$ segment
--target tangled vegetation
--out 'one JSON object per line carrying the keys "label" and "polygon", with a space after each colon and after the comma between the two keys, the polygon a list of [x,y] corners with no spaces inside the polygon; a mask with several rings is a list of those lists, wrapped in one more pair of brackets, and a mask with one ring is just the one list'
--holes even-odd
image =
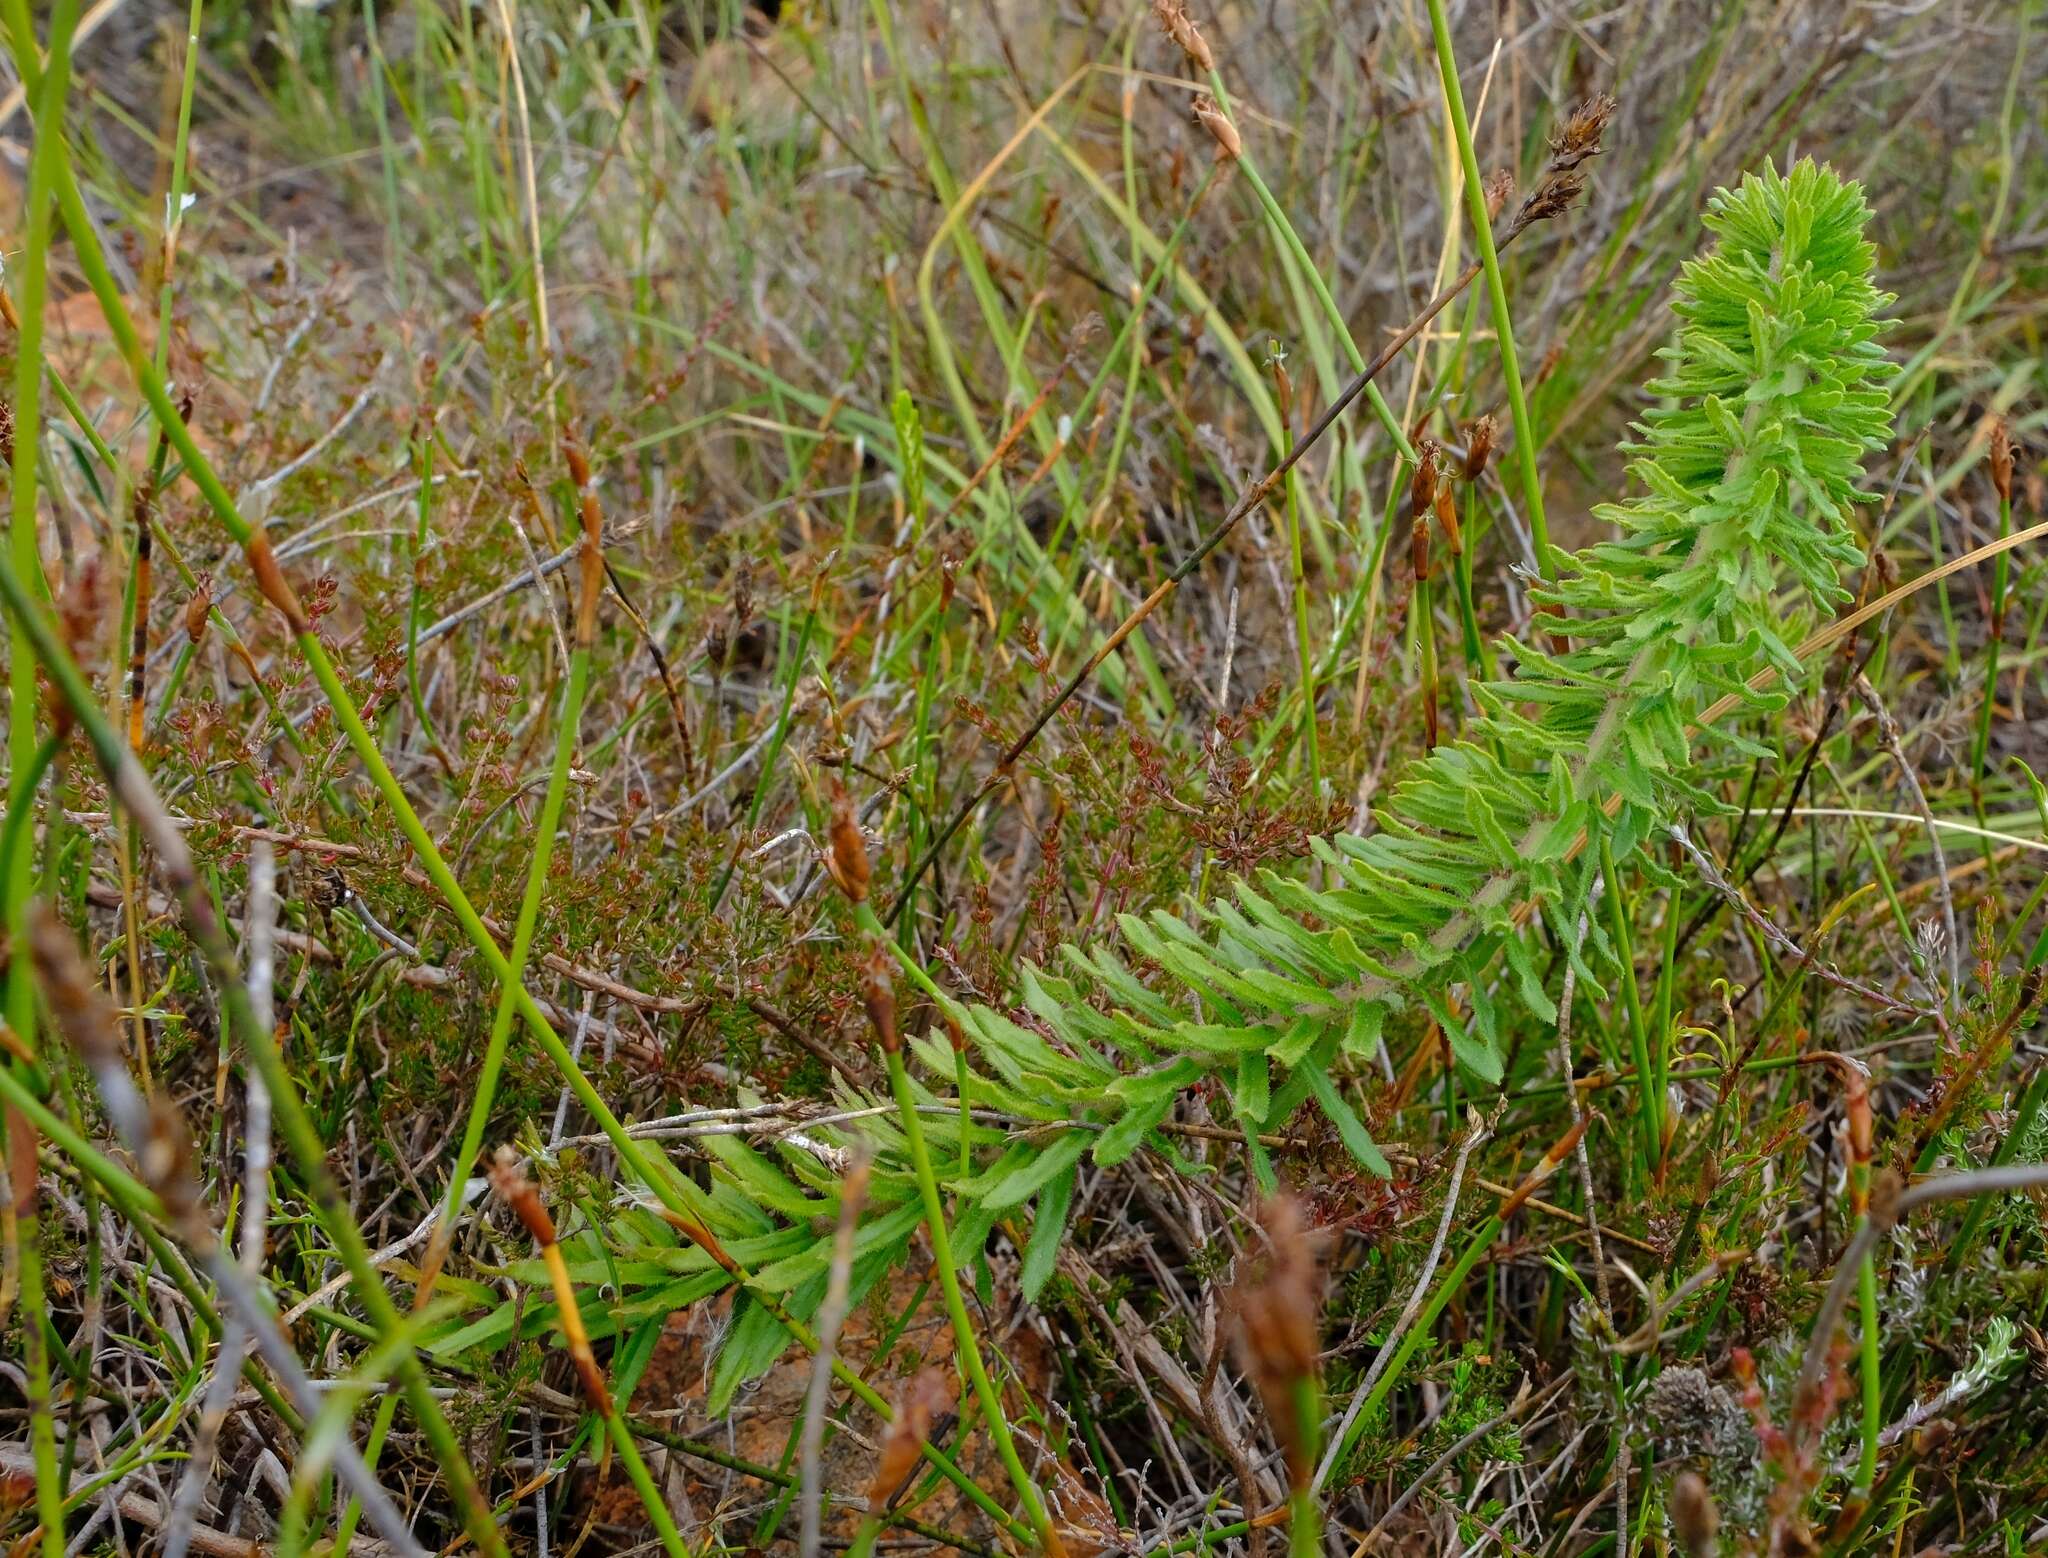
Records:
{"label": "tangled vegetation", "polygon": [[2035,1036],[2048,960],[2048,788],[2042,784],[2044,134],[2034,7],[1703,3],[1086,8],[368,0],[357,6],[0,0],[14,94],[3,107],[9,660],[0,1311],[0,1540],[21,1553],[998,1551],[1008,1553],[2020,1553],[2048,1544],[2048,1069]]}

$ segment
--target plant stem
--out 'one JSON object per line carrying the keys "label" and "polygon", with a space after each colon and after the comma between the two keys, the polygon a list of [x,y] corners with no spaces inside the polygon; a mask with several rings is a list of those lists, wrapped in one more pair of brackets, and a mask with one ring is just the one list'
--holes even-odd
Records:
{"label": "plant stem", "polygon": [[1312,1470],[1318,1458],[1322,1407],[1321,1392],[1313,1372],[1296,1379],[1292,1391],[1296,1435],[1301,1473],[1290,1493],[1290,1558],[1317,1558],[1322,1546],[1322,1526]]}
{"label": "plant stem", "polygon": [[[2001,654],[2010,554],[2001,553],[1994,562],[1985,652],[1986,662],[1982,699],[1972,758],[1972,791],[1977,798],[1980,825],[1983,819],[1981,795],[1996,697]],[[2002,541],[2011,534],[2011,504],[2009,496],[2001,496],[1998,536]]]}
{"label": "plant stem", "polygon": [[1652,1064],[1646,1023],[1635,967],[1631,927],[1609,838],[1604,831],[1600,837],[1600,862],[1620,967],[1618,976],[1623,990],[1632,1058],[1637,1081],[1644,1175],[1654,1174],[1663,1139],[1661,1091],[1656,1067]]}
{"label": "plant stem", "polygon": [[1416,1319],[1404,1335],[1393,1358],[1358,1411],[1339,1446],[1332,1464],[1341,1465],[1400,1377],[1408,1361],[1432,1331],[1437,1318],[1503,1229],[1502,1219],[1496,1214],[1489,1216],[1474,1233],[1449,1271],[1440,1279]]}
{"label": "plant stem", "polygon": [[1549,540],[1536,461],[1537,443],[1514,346],[1506,293],[1486,204],[1486,198],[1459,81],[1444,0],[1427,0],[1440,74],[1463,169],[1467,206],[1487,283],[1497,343],[1515,434],[1516,454],[1523,495],[1539,569],[1547,574],[1551,566]]}
{"label": "plant stem", "polygon": [[585,455],[572,442],[564,447],[572,473],[577,479],[583,529],[581,578],[574,638],[549,779],[538,818],[526,880],[477,1087],[429,1249],[423,1261],[414,1307],[427,1303],[448,1248],[466,1177],[480,1150],[513,1024],[517,992],[523,991],[525,972],[560,819],[588,685],[598,603],[603,581],[602,521]]}
{"label": "plant stem", "polygon": [[[47,596],[38,542],[38,466],[42,441],[40,393],[44,353],[42,346],[55,173],[62,165],[62,127],[69,72],[70,37],[77,20],[78,0],[58,0],[50,16],[49,67],[36,82],[26,71],[19,73],[33,93],[34,147],[30,159],[16,348],[11,506],[7,554],[13,570]],[[16,1241],[35,1500],[45,1558],[61,1558],[65,1550],[64,1481],[58,1464],[43,1283],[34,1147],[11,1153],[9,1162],[27,1168],[28,1182],[10,1184],[10,1220]],[[13,841],[26,829],[44,767],[36,761],[48,745],[37,737],[38,676],[26,629],[17,622],[10,633],[9,796],[7,831]],[[32,851],[18,847],[9,852],[0,886],[10,946],[20,950],[34,874]],[[27,958],[17,955],[8,962],[4,1014],[18,1044],[31,1051],[36,1037],[33,983]],[[18,56],[32,60],[37,49],[26,4],[16,0],[6,12]],[[26,1118],[11,1111],[0,1123],[0,1136],[33,1130]]]}
{"label": "plant stem", "polygon": [[[1016,1490],[1041,1548],[1050,1555],[1064,1552],[1034,1482],[1021,1464],[999,1396],[986,1370],[962,1293],[943,1207],[920,1116],[900,1047],[885,1047],[889,1077],[925,1209],[928,1233],[959,1356],[973,1387],[992,1440]],[[887,948],[909,967],[911,963],[866,902],[855,904],[857,922],[879,947]],[[937,993],[927,977],[918,982]]]}
{"label": "plant stem", "polygon": [[1867,1497],[1874,1483],[1883,1418],[1879,1317],[1875,1257],[1873,1253],[1863,1258],[1858,1277],[1861,1314],[1861,1381],[1863,1401],[1861,1454],[1854,1487],[1859,1496]]}
{"label": "plant stem", "polygon": [[[1316,677],[1310,635],[1310,616],[1302,544],[1300,485],[1298,473],[1290,473],[1286,485],[1285,513],[1290,559],[1293,605],[1303,709],[1301,728],[1306,745],[1312,794],[1320,800],[1323,790],[1317,723]],[[1291,450],[1294,429],[1289,425],[1285,436]],[[1283,406],[1283,415],[1291,414],[1291,406]]]}

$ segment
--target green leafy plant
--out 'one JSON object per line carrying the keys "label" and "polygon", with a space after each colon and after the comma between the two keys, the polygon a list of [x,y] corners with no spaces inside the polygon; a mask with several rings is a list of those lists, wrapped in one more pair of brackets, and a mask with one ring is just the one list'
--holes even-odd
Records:
{"label": "green leafy plant", "polygon": [[[1595,510],[1618,536],[1545,561],[1556,581],[1532,586],[1542,610],[1513,647],[1514,674],[1473,688],[1478,711],[1460,740],[1429,753],[1398,780],[1372,834],[1315,840],[1324,886],[1268,870],[1186,913],[1122,918],[1126,943],[1156,971],[1148,982],[1105,946],[1064,948],[1061,970],[1025,970],[1021,994],[1039,1032],[985,1006],[962,1013],[993,1076],[969,1081],[973,1102],[1043,1120],[1075,1119],[1085,1126],[1050,1143],[1018,1143],[968,1189],[998,1208],[1042,1194],[1041,1226],[1061,1220],[1074,1166],[1085,1151],[1110,1164],[1134,1152],[1191,1082],[1219,1075],[1248,1134],[1315,1098],[1361,1163],[1383,1174],[1387,1164],[1328,1074],[1338,1056],[1372,1053],[1390,1011],[1418,1005],[1441,1025],[1458,1060],[1484,1083],[1501,1080],[1502,1005],[1511,999],[1543,1023],[1557,1019],[1529,923],[1538,921],[1594,990],[1606,940],[1589,907],[1604,859],[1628,855],[1684,811],[1716,808],[1690,722],[1716,698],[1751,713],[1779,706],[1783,695],[1748,685],[1759,664],[1799,671],[1784,632],[1802,613],[1846,598],[1839,574],[1863,560],[1849,522],[1864,454],[1880,446],[1890,421],[1879,315],[1861,188],[1806,160],[1783,176],[1773,167],[1712,198],[1704,222],[1720,241],[1677,282],[1678,336],[1628,454],[1641,496]],[[1715,731],[1719,750],[1754,753],[1738,735]],[[1026,1273],[1041,1279],[1050,1259],[1035,1248]]]}
{"label": "green leafy plant", "polygon": [[[1861,189],[1808,161],[1781,175],[1772,167],[1711,200],[1704,221],[1720,242],[1686,268],[1677,286],[1678,336],[1629,451],[1641,496],[1596,510],[1617,537],[1545,560],[1555,581],[1531,587],[1542,609],[1512,649],[1514,674],[1473,688],[1478,710],[1459,741],[1436,749],[1400,777],[1370,834],[1315,840],[1323,885],[1267,870],[1207,905],[1120,922],[1147,975],[1103,946],[1062,948],[1061,968],[1022,971],[1018,1014],[936,998],[968,1034],[977,1065],[964,1071],[945,1031],[907,1040],[928,1079],[963,1080],[966,1104],[1044,1125],[1006,1133],[971,1123],[954,1099],[906,1071],[900,1104],[922,1117],[933,1161],[974,1166],[955,1180],[950,1248],[969,1264],[998,1223],[1036,1205],[1021,1278],[1034,1297],[1053,1273],[1081,1159],[1115,1165],[1146,1143],[1173,1154],[1159,1127],[1187,1087],[1218,1078],[1250,1139],[1313,1097],[1359,1162],[1383,1174],[1388,1165],[1330,1075],[1339,1057],[1370,1054],[1390,1013],[1414,1005],[1437,1020],[1466,1070],[1485,1083],[1500,1081],[1505,1004],[1555,1022],[1534,930],[1542,927],[1591,988],[1610,953],[1590,905],[1605,859],[1635,854],[1662,824],[1719,804],[1704,783],[1716,755],[1756,750],[1726,730],[1704,748],[1690,722],[1715,698],[1758,712],[1783,701],[1747,681],[1760,665],[1799,670],[1785,633],[1804,613],[1845,599],[1840,573],[1863,558],[1848,523],[1863,459],[1889,426],[1879,313]],[[734,1284],[741,1290],[713,1382],[713,1410],[772,1364],[823,1299],[839,1192],[829,1160],[864,1137],[874,1154],[870,1213],[856,1244],[853,1292],[865,1292],[907,1248],[921,1218],[908,1140],[895,1123],[870,1116],[855,1126],[819,1125],[764,1152],[711,1136],[712,1190],[669,1181],[729,1257],[720,1261],[646,1211],[626,1218],[638,1232],[613,1276],[593,1229],[564,1239],[578,1280],[626,1280],[621,1317],[650,1317]],[[441,1356],[501,1343],[515,1317],[506,1309],[434,1339]],[[529,1305],[521,1324],[531,1334],[553,1323],[545,1306]]]}

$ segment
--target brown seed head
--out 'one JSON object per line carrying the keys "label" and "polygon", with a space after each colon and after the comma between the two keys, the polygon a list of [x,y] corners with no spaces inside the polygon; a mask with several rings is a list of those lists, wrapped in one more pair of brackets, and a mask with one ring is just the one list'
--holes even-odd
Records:
{"label": "brown seed head", "polygon": [[1415,580],[1419,584],[1426,583],[1431,576],[1431,555],[1429,543],[1429,525],[1427,517],[1418,517],[1411,523],[1411,564]]}
{"label": "brown seed head", "polygon": [[9,1216],[32,1216],[36,1210],[38,1193],[38,1157],[39,1132],[33,1123],[10,1103],[0,1109],[0,1118],[5,1124],[9,1200],[5,1203]]}
{"label": "brown seed head", "polygon": [[1419,519],[1428,515],[1433,508],[1439,475],[1438,468],[1439,447],[1433,439],[1422,439],[1416,444],[1419,460],[1414,473],[1411,489],[1410,506],[1411,519]]}
{"label": "brown seed head", "polygon": [[264,534],[257,530],[245,545],[245,554],[260,593],[284,618],[294,635],[311,632],[311,621],[285,574]]}
{"label": "brown seed head", "polygon": [[1270,360],[1270,364],[1275,382],[1276,399],[1281,423],[1285,425],[1292,423],[1293,405],[1293,387],[1284,359],[1279,353],[1275,342],[1275,350]]}
{"label": "brown seed head", "polygon": [[1438,487],[1435,500],[1435,519],[1453,558],[1462,554],[1462,537],[1456,511],[1452,485],[1448,482],[1441,482]]}
{"label": "brown seed head", "polygon": [[562,441],[562,451],[571,476],[572,484],[579,492],[590,484],[592,475],[587,458],[572,434],[565,436]]}
{"label": "brown seed head", "polygon": [[1318,1352],[1321,1297],[1317,1265],[1304,1212],[1293,1198],[1283,1195],[1268,1200],[1260,1212],[1268,1250],[1249,1277],[1240,1280],[1230,1299],[1239,1325],[1239,1350],[1245,1372],[1258,1388],[1287,1460],[1293,1487],[1304,1487],[1312,1471],[1310,1449],[1297,1410],[1296,1387],[1314,1376]]}
{"label": "brown seed head", "polygon": [[1462,470],[1463,477],[1468,482],[1476,482],[1485,471],[1494,448],[1499,426],[1497,419],[1492,414],[1484,414],[1465,425],[1466,454]]}
{"label": "brown seed head", "polygon": [[1182,51],[1196,72],[1206,75],[1214,69],[1214,58],[1205,40],[1180,0],[1151,0],[1154,17],[1169,37]]}
{"label": "brown seed head", "polygon": [[148,1098],[149,1133],[137,1160],[141,1179],[155,1191],[165,1207],[171,1224],[188,1243],[202,1244],[210,1242],[211,1231],[204,1214],[192,1140],[180,1109],[154,1092]]}
{"label": "brown seed head", "polygon": [[603,552],[603,512],[587,457],[572,433],[562,438],[563,455],[578,493],[582,538],[579,554],[579,587],[576,617],[576,644],[587,650],[593,642],[605,575]]}
{"label": "brown seed head", "polygon": [[1596,93],[1578,105],[1550,141],[1550,170],[1561,173],[1570,171],[1602,151],[1602,137],[1618,106],[1615,98],[1606,93]]}
{"label": "brown seed head", "polygon": [[1515,182],[1512,171],[1506,168],[1496,170],[1486,181],[1483,187],[1489,222],[1497,219],[1514,192]]}
{"label": "brown seed head", "polygon": [[1869,1080],[1860,1067],[1844,1067],[1846,1121],[1848,1129],[1848,1144],[1852,1162],[1867,1165],[1872,1160],[1874,1149],[1874,1119],[1870,1096]]}
{"label": "brown seed head", "polygon": [[95,552],[87,557],[64,587],[57,603],[59,623],[73,658],[90,670],[97,657],[107,605],[107,582],[100,555]]}
{"label": "brown seed head", "polygon": [[1515,220],[1518,229],[1538,221],[1553,218],[1570,209],[1585,189],[1586,181],[1583,175],[1573,170],[1546,175],[1524,203]]}
{"label": "brown seed head", "polygon": [[48,907],[39,903],[32,907],[28,925],[30,953],[56,1028],[92,1071],[123,1064],[115,1013],[88,970],[73,933]]}
{"label": "brown seed head", "polygon": [[2014,453],[2009,427],[2002,417],[1993,424],[1990,445],[1989,460],[1992,483],[2002,503],[2009,507],[2012,501],[2012,482],[2014,467]]}
{"label": "brown seed head", "polygon": [[189,641],[196,646],[203,642],[208,625],[211,606],[212,584],[209,573],[197,576],[194,591],[184,607],[183,625]]}
{"label": "brown seed head", "polygon": [[864,982],[864,1002],[868,1016],[884,1055],[898,1053],[902,1046],[889,962],[886,953],[877,948],[867,964]]}
{"label": "brown seed head", "polygon": [[936,1365],[924,1369],[907,1382],[898,1398],[895,1416],[886,1431],[868,1496],[868,1507],[872,1513],[887,1507],[912,1474],[925,1445],[930,1441],[934,1425],[953,1413],[954,1385],[946,1371]]}
{"label": "brown seed head", "polygon": [[748,559],[742,558],[735,567],[732,586],[732,614],[736,628],[742,628],[752,619],[754,608],[754,577],[752,565]]}
{"label": "brown seed head", "polygon": [[1715,1500],[1704,1479],[1695,1472],[1688,1470],[1680,1474],[1673,1483],[1669,1505],[1673,1529],[1680,1548],[1690,1558],[1713,1558],[1718,1550],[1719,1511]]}
{"label": "brown seed head", "polygon": [[1235,161],[1242,156],[1242,144],[1239,132],[1207,93],[1197,93],[1193,103],[1193,119],[1206,129],[1217,144],[1217,157],[1219,161]]}
{"label": "brown seed head", "polygon": [[871,868],[865,841],[855,814],[851,799],[843,786],[835,783],[826,862],[829,873],[850,902],[858,904],[867,900],[871,878]]}
{"label": "brown seed head", "polygon": [[692,1218],[664,1207],[659,1210],[659,1215],[698,1247],[706,1252],[719,1267],[739,1278],[742,1273],[737,1261],[723,1246],[716,1234],[703,1224]]}

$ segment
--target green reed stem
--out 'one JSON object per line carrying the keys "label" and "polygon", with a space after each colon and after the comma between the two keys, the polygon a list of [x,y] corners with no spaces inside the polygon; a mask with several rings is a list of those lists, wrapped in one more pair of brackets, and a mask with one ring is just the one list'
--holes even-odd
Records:
{"label": "green reed stem", "polygon": [[[987,1372],[965,1304],[933,1166],[900,1046],[884,1048],[890,1082],[925,1208],[928,1234],[958,1352],[975,1392],[991,1438],[1015,1488],[1042,1550],[1057,1554],[1062,1548],[1036,1487],[1019,1458],[999,1396]],[[869,905],[863,902],[854,905],[857,922],[877,946],[890,949],[908,969],[912,965]],[[928,978],[920,977],[919,983],[933,989]]]}
{"label": "green reed stem", "polygon": [[1879,1315],[1875,1255],[1865,1255],[1858,1276],[1861,1325],[1862,1446],[1855,1484],[1856,1493],[1867,1497],[1874,1484],[1883,1416]]}
{"label": "green reed stem", "polygon": [[1444,0],[1427,0],[1440,74],[1463,169],[1467,206],[1487,283],[1498,348],[1515,434],[1516,456],[1528,521],[1539,568],[1547,573],[1551,567],[1549,540],[1536,461],[1537,443],[1514,345],[1505,287],[1487,210],[1485,193],[1460,86]]}
{"label": "green reed stem", "polygon": [[[1981,703],[1972,756],[1973,792],[1978,795],[1981,814],[1981,795],[1996,698],[2001,654],[2010,553],[2000,553],[1994,562],[1986,646],[1986,664]],[[2003,540],[2011,534],[2011,504],[2009,496],[2001,496],[1998,538]],[[1990,853],[1992,847],[1987,840],[1985,852]]]}
{"label": "green reed stem", "polygon": [[433,1279],[446,1255],[467,1176],[481,1149],[508,1045],[516,1006],[516,992],[521,990],[560,818],[588,684],[591,654],[589,646],[581,643],[572,651],[567,687],[563,698],[552,767],[539,816],[524,890],[516,918],[507,971],[493,1015],[476,1090],[427,1254],[421,1265],[421,1282],[415,1303],[424,1303],[431,1296]]}
{"label": "green reed stem", "polygon": [[[62,164],[62,125],[68,85],[70,36],[77,20],[78,0],[58,0],[50,15],[50,67],[37,81],[28,69],[18,74],[30,86],[35,143],[30,157],[15,369],[12,492],[7,554],[13,571],[47,594],[38,545],[38,469],[42,440],[41,403],[42,345],[55,175]],[[64,1521],[65,1485],[57,1456],[36,1185],[11,1185],[36,1507],[45,1558],[62,1558],[66,1545]],[[36,668],[27,634],[18,623],[10,633],[9,790],[8,833],[18,840],[33,806],[44,766],[36,762],[43,745],[37,734],[38,691]],[[0,881],[5,927],[17,950],[34,879],[32,850],[13,848]],[[16,955],[8,965],[4,1014],[20,1045],[33,1048],[35,1037],[34,990],[27,958]],[[17,55],[33,61],[37,47],[25,2],[13,0],[6,13]],[[34,1154],[25,1157],[33,1175]]]}

